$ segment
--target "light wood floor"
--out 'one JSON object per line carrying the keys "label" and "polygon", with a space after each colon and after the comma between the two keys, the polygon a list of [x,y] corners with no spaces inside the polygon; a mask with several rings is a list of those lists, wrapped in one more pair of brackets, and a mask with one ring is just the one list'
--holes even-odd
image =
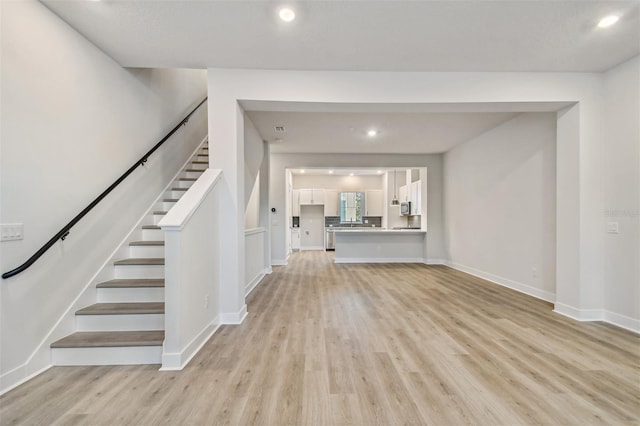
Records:
{"label": "light wood floor", "polygon": [[305,252],[291,256],[289,266],[277,268],[248,298],[249,316],[241,326],[223,326],[185,370],[178,372],[159,372],[155,366],[93,367],[55,367],[0,398],[0,424],[144,424],[371,425],[434,424],[438,425],[595,424],[640,424],[640,336],[602,323],[579,323],[553,313],[551,305],[442,266],[408,265],[334,265],[331,253]]}

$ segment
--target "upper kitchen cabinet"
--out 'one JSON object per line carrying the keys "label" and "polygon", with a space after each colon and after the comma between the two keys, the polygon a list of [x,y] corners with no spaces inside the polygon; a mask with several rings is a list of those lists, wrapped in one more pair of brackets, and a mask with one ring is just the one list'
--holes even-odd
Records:
{"label": "upper kitchen cabinet", "polygon": [[384,214],[384,195],[382,190],[366,190],[365,193],[365,216],[377,216],[382,217]]}
{"label": "upper kitchen cabinet", "polygon": [[408,187],[405,185],[404,185],[400,187],[398,193],[400,203],[410,201],[409,198],[409,194]]}
{"label": "upper kitchen cabinet", "polygon": [[292,216],[300,216],[300,210],[299,205],[300,207],[300,191],[298,190],[293,190],[292,193]]}
{"label": "upper kitchen cabinet", "polygon": [[325,196],[323,189],[299,189],[299,205],[323,205]]}
{"label": "upper kitchen cabinet", "polygon": [[324,216],[340,216],[339,207],[339,191],[335,190],[324,190]]}

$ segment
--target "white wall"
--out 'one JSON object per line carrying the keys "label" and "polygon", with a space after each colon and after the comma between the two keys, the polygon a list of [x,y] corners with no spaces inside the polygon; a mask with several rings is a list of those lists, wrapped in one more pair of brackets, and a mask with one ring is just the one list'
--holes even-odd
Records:
{"label": "white wall", "polygon": [[[25,240],[0,243],[2,272],[22,263],[171,129],[207,94],[205,72],[192,70],[125,70],[39,3],[31,2],[1,2],[2,75],[0,219],[3,223],[24,223]],[[71,302],[82,290],[193,151],[206,135],[205,107],[141,168],[76,226],[64,242],[59,242],[28,270],[0,283],[0,318],[2,341],[0,352],[0,371],[3,389],[49,364],[49,352],[34,352]]]}
{"label": "white wall", "polygon": [[604,74],[606,132],[605,133],[606,145],[602,152],[602,160],[604,167],[604,211],[600,231],[606,230],[607,222],[617,222],[619,227],[619,234],[605,234],[604,249],[604,294],[606,301],[606,314],[610,319],[640,331],[640,58],[636,57]]}
{"label": "white wall", "polygon": [[309,175],[293,174],[293,189],[305,188],[332,189],[340,191],[362,191],[372,189],[383,189],[382,175],[378,176],[354,175],[355,176],[323,175]]}
{"label": "white wall", "polygon": [[449,260],[454,267],[476,274],[549,301],[555,301],[555,275],[556,153],[556,118],[554,113],[524,113],[446,153],[444,157],[444,170],[446,242]]}
{"label": "white wall", "polygon": [[258,285],[260,281],[268,271],[265,267],[265,243],[266,231],[263,227],[245,230],[245,276],[246,282],[244,288],[246,296]]}
{"label": "white wall", "polygon": [[254,185],[251,191],[245,210],[245,229],[251,229],[256,228],[260,226],[260,174],[259,172],[255,179]]}
{"label": "white wall", "polygon": [[[271,244],[272,262],[279,264],[286,262],[288,223],[285,214],[285,190],[286,168],[299,168],[302,164],[306,167],[324,168],[335,167],[379,167],[383,168],[394,167],[402,168],[415,167],[427,167],[428,175],[427,195],[429,200],[427,215],[429,219],[427,238],[427,254],[429,261],[435,262],[444,259],[442,189],[442,155],[390,155],[354,154],[271,154],[270,191],[271,205],[276,207],[276,213],[272,214],[271,233]],[[400,183],[400,172],[398,172],[398,183]]]}

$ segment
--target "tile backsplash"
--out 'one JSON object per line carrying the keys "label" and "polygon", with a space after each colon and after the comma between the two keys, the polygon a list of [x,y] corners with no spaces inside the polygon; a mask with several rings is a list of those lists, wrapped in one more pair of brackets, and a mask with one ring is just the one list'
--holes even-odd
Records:
{"label": "tile backsplash", "polygon": [[[368,223],[356,224],[355,222],[352,227],[382,227],[382,217],[378,216],[365,216],[362,221],[368,221]],[[347,227],[352,226],[347,223],[341,225],[339,216],[325,216],[325,228],[330,226],[337,227],[342,226]]]}

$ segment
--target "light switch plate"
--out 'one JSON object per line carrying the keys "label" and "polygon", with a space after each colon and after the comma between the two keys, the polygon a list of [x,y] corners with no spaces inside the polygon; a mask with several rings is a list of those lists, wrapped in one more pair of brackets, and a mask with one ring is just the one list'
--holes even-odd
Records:
{"label": "light switch plate", "polygon": [[608,222],[607,225],[607,233],[619,234],[619,224],[616,222]]}
{"label": "light switch plate", "polygon": [[1,241],[5,241],[22,240],[24,235],[24,227],[22,223],[13,223],[9,224],[2,224],[0,234],[1,232]]}

